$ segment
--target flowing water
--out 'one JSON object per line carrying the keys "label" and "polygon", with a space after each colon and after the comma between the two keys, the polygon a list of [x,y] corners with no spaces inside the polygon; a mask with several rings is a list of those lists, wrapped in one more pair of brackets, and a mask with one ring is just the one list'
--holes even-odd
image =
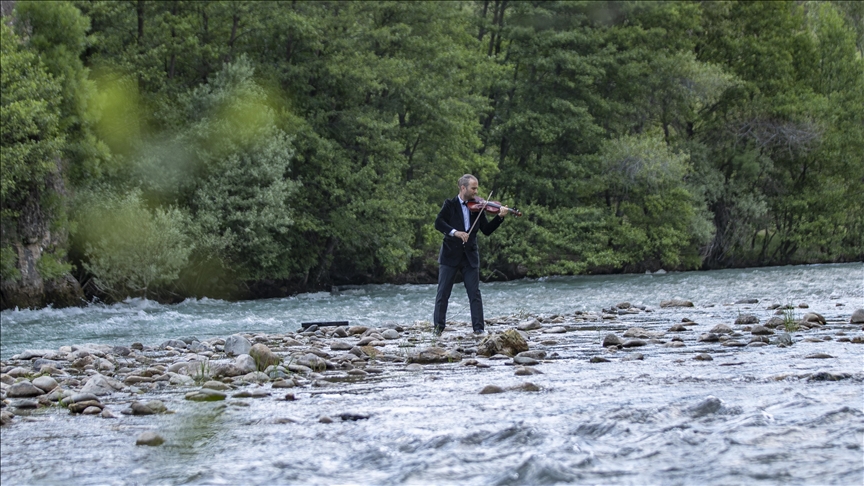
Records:
{"label": "flowing water", "polygon": [[[553,335],[544,347],[552,356],[535,367],[544,374],[517,377],[505,361],[489,361],[490,368],[434,364],[416,372],[405,369],[360,380],[293,389],[297,401],[265,399],[204,403],[183,401],[184,389],[161,392],[172,414],[111,419],[72,415],[55,407],[36,412],[2,428],[2,484],[731,484],[862,484],[864,480],[864,345],[848,341],[864,335],[861,325],[848,324],[853,310],[864,307],[864,265],[855,263],[642,275],[562,277],[483,284],[482,289],[487,316],[536,314],[573,316],[576,311],[598,312],[624,300],[655,311],[578,323],[565,335]],[[167,306],[143,300],[81,308],[3,311],[0,357],[5,360],[22,351],[88,343],[127,345],[135,341],[151,346],[186,335],[203,339],[237,333],[283,333],[297,330],[303,321],[342,320],[373,327],[429,320],[436,287],[379,285],[277,299],[234,303],[204,299]],[[740,313],[754,314],[763,322],[773,315],[772,303],[810,306],[794,310],[797,317],[813,310],[827,319],[826,328],[792,333],[794,345],[732,348],[696,341],[696,336],[721,322],[731,326]],[[631,326],[662,332],[686,317],[698,323],[679,349],[656,344],[608,355],[599,343],[609,331],[620,335]],[[469,321],[467,300],[457,286],[451,299],[450,320]],[[161,447],[135,447],[135,437],[144,430],[158,430],[167,440]],[[694,301],[694,308],[660,309],[659,302],[674,297]],[[321,423],[319,417],[346,413],[369,418]],[[484,396],[478,392],[491,383],[509,391]],[[514,390],[528,381],[542,389],[538,393]],[[695,361],[694,356],[707,351],[713,361]],[[593,356],[606,356],[610,363],[589,363]],[[759,299],[757,304],[733,304],[742,299]],[[807,359],[818,353],[832,358]]]}

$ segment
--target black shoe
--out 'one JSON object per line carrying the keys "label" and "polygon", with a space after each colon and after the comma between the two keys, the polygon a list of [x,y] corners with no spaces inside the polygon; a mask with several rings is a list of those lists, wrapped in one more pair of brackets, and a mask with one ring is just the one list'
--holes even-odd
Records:
{"label": "black shoe", "polygon": [[484,330],[480,329],[482,330],[474,330],[473,333],[476,337],[484,337],[488,335],[488,333]]}
{"label": "black shoe", "polygon": [[432,332],[434,336],[441,336],[441,335],[443,332],[443,328],[434,327]]}

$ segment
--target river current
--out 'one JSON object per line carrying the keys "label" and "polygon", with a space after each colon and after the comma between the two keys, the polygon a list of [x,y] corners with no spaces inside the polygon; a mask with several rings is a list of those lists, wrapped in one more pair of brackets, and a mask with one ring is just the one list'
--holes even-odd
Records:
{"label": "river current", "polygon": [[[519,377],[504,361],[491,361],[488,368],[442,364],[323,387],[294,388],[295,401],[255,400],[204,403],[184,401],[176,391],[165,415],[110,419],[71,415],[55,406],[3,427],[0,475],[3,484],[628,484],[863,484],[864,472],[864,346],[848,339],[863,336],[862,326],[848,323],[854,309],[864,308],[864,264],[854,263],[657,274],[550,278],[482,284],[486,316],[573,316],[577,311],[597,313],[625,300],[653,311],[581,323],[546,345],[553,357],[536,366],[543,374]],[[201,299],[170,306],[136,298],[120,304],[68,309],[2,311],[0,358],[7,360],[21,351],[90,343],[129,346],[133,341],[156,347],[167,339],[223,337],[236,333],[284,333],[298,330],[301,322],[347,320],[353,325],[384,327],[431,319],[435,285],[376,285],[276,299],[240,302]],[[775,314],[769,304],[793,304],[797,318],[807,312],[819,312],[827,321],[825,328],[791,333],[794,345],[730,348],[696,341],[696,335],[722,323],[733,327],[737,315],[754,314],[762,323]],[[661,333],[686,318],[699,323],[681,349],[654,344],[609,355],[600,344],[605,335],[637,327]],[[468,322],[468,302],[459,284],[452,296],[449,319]],[[156,429],[167,439],[161,447],[134,446],[139,432]],[[660,309],[659,302],[674,298],[693,301],[693,308]],[[323,424],[318,417],[342,414],[364,418]],[[489,384],[512,391],[484,396],[478,392]],[[532,393],[515,391],[527,381],[541,389]],[[710,353],[712,361],[693,360],[697,353]],[[590,363],[594,356],[605,356],[610,362]]]}

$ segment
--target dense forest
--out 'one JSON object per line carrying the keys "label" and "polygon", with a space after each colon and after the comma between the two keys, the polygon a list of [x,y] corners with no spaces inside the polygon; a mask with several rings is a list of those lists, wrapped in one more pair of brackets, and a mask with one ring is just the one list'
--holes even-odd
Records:
{"label": "dense forest", "polygon": [[440,240],[432,223],[444,199],[455,195],[457,177],[470,172],[480,179],[480,193],[524,211],[482,242],[483,280],[573,274],[678,270],[863,260],[864,249],[864,2],[774,1],[661,2],[617,1],[473,1],[407,2],[82,0],[2,2],[2,228],[0,270],[3,308],[71,305],[96,298],[108,302],[135,296],[173,302],[188,297],[248,298],[277,296],[347,284],[434,281]]}

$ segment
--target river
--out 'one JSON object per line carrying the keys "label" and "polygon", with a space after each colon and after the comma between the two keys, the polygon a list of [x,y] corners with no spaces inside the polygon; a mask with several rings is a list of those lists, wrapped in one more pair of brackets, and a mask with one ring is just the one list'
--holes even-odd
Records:
{"label": "river", "polygon": [[[490,361],[488,368],[453,365],[426,366],[422,371],[400,371],[357,381],[335,382],[325,388],[294,388],[295,401],[253,400],[206,403],[184,401],[182,392],[163,392],[171,414],[111,419],[71,415],[56,407],[36,411],[3,428],[0,479],[5,484],[683,484],[861,484],[864,479],[864,346],[847,339],[864,335],[861,325],[848,324],[852,311],[864,307],[864,264],[852,263],[655,274],[548,278],[482,284],[487,317],[595,313],[624,301],[652,310],[611,320],[586,321],[543,345],[552,356],[535,367],[543,374],[517,377],[504,361]],[[276,334],[298,330],[302,321],[347,320],[353,325],[389,327],[430,320],[435,289],[432,285],[376,285],[269,300],[234,302],[204,299],[169,306],[136,298],[120,304],[68,309],[2,311],[0,358],[7,360],[26,349],[50,349],[86,343],[157,346],[166,339],[225,337],[238,332]],[[812,311],[827,318],[825,328],[792,333],[794,345],[732,348],[696,341],[696,335],[722,323],[732,326],[737,316],[749,312],[763,322],[775,314],[769,304],[794,304],[797,317]],[[600,343],[608,332],[620,335],[631,326],[662,333],[685,317],[699,323],[680,349],[654,344],[635,350],[606,354]],[[468,321],[468,301],[458,285],[451,300],[449,319]],[[167,442],[161,447],[135,447],[135,435],[152,428],[162,432]],[[693,308],[660,309],[660,301],[675,298],[693,301]],[[320,415],[357,414],[365,419],[321,423]],[[512,391],[490,395],[478,394],[486,385],[498,385]],[[514,391],[527,381],[540,388],[537,393]],[[697,353],[710,353],[713,361],[694,361]],[[608,356],[610,363],[589,363],[593,356]],[[817,379],[822,371],[844,379]],[[735,304],[743,299],[757,299],[757,304]],[[831,358],[809,359],[819,353]]]}

